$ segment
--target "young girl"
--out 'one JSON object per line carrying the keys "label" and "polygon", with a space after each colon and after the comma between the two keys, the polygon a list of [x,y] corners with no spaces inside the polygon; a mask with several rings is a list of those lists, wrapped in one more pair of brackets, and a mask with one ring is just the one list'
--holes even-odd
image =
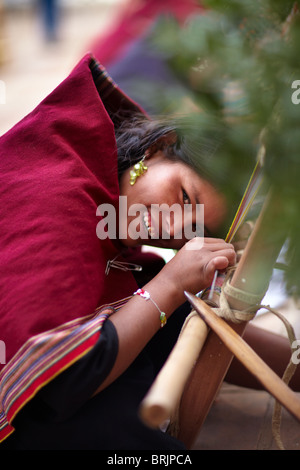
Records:
{"label": "young girl", "polygon": [[[236,255],[233,246],[211,236],[224,224],[228,213],[225,199],[212,184],[198,173],[185,137],[179,137],[174,126],[151,121],[138,106],[120,91],[107,74],[90,56],[86,56],[66,79],[29,115],[1,138],[1,253],[0,338],[6,346],[6,360],[0,373],[1,399],[0,429],[1,449],[157,449],[183,449],[184,445],[162,431],[147,428],[138,418],[138,407],[175,343],[183,321],[191,308],[185,303],[184,290],[195,293],[211,285],[215,270],[223,270],[235,263]],[[140,246],[146,244],[180,250],[166,266],[157,257],[141,253]],[[186,223],[195,228],[199,203],[204,205],[204,237],[179,237]],[[151,206],[163,204],[190,209],[189,218],[157,216]],[[106,216],[98,208],[115,209],[116,223],[99,237],[98,224]],[[138,207],[144,209],[133,213],[122,211],[120,197],[126,198],[127,208]]]}

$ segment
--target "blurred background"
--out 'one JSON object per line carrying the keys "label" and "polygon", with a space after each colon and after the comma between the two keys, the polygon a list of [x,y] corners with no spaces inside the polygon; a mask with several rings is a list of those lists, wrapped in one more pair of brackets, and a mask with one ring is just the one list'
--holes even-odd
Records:
{"label": "blurred background", "polygon": [[5,104],[0,105],[0,134],[2,134],[29,112],[67,76],[80,58],[89,50],[91,42],[107,30],[114,21],[119,9],[123,7],[125,0],[56,0],[52,1],[26,0],[0,0],[0,79],[5,86]]}
{"label": "blurred background", "polygon": [[[165,83],[173,83],[175,90],[184,88],[178,79],[168,70],[165,53],[153,43],[149,44],[149,38],[153,39],[155,29],[161,17],[175,19],[179,26],[185,23],[189,17],[195,13],[202,12],[202,6],[195,0],[93,0],[0,0],[0,104],[0,135],[9,129],[40,102],[59,83],[63,80],[86,52],[91,52],[108,70],[115,80],[132,98],[137,100],[149,111],[161,111],[166,91]],[[149,90],[151,84],[152,95]]]}

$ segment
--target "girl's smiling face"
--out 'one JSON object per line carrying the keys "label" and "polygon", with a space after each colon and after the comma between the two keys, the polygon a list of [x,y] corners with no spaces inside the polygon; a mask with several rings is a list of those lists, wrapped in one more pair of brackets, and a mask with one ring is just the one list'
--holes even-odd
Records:
{"label": "girl's smiling face", "polygon": [[[120,195],[127,197],[127,214],[120,214],[126,219],[127,237],[122,242],[127,246],[132,246],[144,244],[160,247],[179,249],[189,240],[184,235],[186,231],[185,227],[189,224],[189,233],[196,231],[196,222],[199,222],[199,215],[197,219],[196,209],[198,204],[204,204],[204,235],[213,234],[220,226],[225,219],[226,211],[225,199],[210,183],[200,177],[194,170],[184,163],[171,161],[166,158],[162,151],[158,151],[144,162],[148,169],[144,174],[138,177],[134,185],[130,185],[130,168],[123,173],[120,182]],[[186,218],[183,217],[185,204],[190,204],[191,209],[190,216]],[[166,209],[171,208],[175,203],[178,211],[162,210],[154,210],[159,206]],[[133,226],[135,230],[135,236],[131,235]],[[178,239],[178,233],[183,233],[182,237]],[[138,238],[135,237],[138,232]]]}

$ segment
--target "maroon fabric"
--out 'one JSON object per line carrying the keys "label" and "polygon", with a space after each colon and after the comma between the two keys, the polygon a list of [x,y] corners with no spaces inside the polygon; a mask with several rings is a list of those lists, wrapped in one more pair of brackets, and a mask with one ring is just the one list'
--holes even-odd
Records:
{"label": "maroon fabric", "polygon": [[0,339],[6,343],[6,363],[26,340],[33,335],[57,326],[72,319],[91,314],[98,306],[115,301],[132,294],[137,286],[131,274],[113,269],[105,276],[106,261],[115,257],[121,251],[118,242],[109,240],[99,240],[96,235],[96,226],[100,219],[96,214],[97,206],[103,202],[117,205],[119,193],[117,170],[116,148],[113,124],[100,98],[92,77],[90,67],[91,57],[86,55],[64,82],[63,82],[31,113],[0,139],[0,234],[1,253],[0,274]]}

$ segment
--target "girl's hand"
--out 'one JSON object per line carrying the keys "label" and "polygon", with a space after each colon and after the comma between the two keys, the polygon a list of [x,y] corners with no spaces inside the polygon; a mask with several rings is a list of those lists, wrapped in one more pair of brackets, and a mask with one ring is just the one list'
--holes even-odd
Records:
{"label": "girl's hand", "polygon": [[205,238],[200,238],[196,237],[185,244],[175,256],[163,269],[165,275],[168,276],[169,282],[173,284],[174,289],[183,295],[184,291],[188,291],[194,294],[210,286],[213,280],[213,277],[216,270],[222,271],[228,267],[234,265],[236,261],[236,254],[233,245],[226,243],[223,239]]}

